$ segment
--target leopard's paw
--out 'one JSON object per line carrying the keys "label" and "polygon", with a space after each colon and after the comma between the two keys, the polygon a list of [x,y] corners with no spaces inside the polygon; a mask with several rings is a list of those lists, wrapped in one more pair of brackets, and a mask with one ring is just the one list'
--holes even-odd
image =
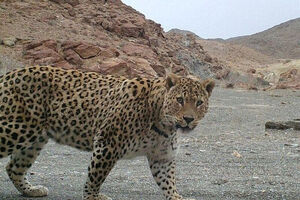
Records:
{"label": "leopard's paw", "polygon": [[48,189],[46,187],[39,185],[37,186],[32,186],[28,188],[23,191],[23,195],[29,197],[43,197],[48,195]]}
{"label": "leopard's paw", "polygon": [[111,198],[103,194],[99,194],[99,198],[96,200],[113,200]]}

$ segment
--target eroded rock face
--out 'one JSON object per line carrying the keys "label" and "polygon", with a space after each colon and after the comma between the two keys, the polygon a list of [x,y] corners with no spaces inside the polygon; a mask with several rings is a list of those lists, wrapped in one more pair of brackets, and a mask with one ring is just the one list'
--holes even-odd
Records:
{"label": "eroded rock face", "polygon": [[81,44],[77,46],[74,50],[81,58],[86,59],[91,58],[97,56],[100,52],[100,48],[94,45],[83,43],[81,43]]}
{"label": "eroded rock face", "polygon": [[[121,75],[129,77],[134,77],[138,76],[143,77],[154,77],[160,75],[165,75],[165,72],[162,66],[156,63],[152,64],[147,60],[156,60],[156,55],[147,46],[139,45],[134,45],[130,43],[124,46],[121,58],[120,57],[120,52],[116,49],[110,47],[106,48],[102,48],[92,44],[79,42],[66,41],[62,42],[51,40],[46,40],[38,42],[31,42],[24,47],[24,58],[28,60],[33,64],[46,65],[53,65],[62,67],[66,69],[74,68],[97,72],[104,74],[110,74]],[[157,69],[153,70],[153,65]]]}
{"label": "eroded rock face", "polygon": [[131,23],[127,23],[123,24],[119,27],[115,29],[117,30],[116,32],[121,35],[123,36],[130,37],[138,38],[141,37],[145,37],[145,31],[143,27],[139,27]]}
{"label": "eroded rock face", "polygon": [[[7,38],[1,36],[12,36],[24,39],[15,50],[17,56],[21,53],[23,62],[27,64],[52,65],[69,69],[73,68],[90,71],[94,71],[105,74],[111,74],[122,75],[130,77],[141,76],[153,77],[165,75],[165,68],[172,68],[173,61],[166,57],[158,53],[166,51],[165,40],[161,26],[150,20],[146,20],[144,16],[128,6],[124,5],[121,1],[117,0],[112,1],[106,0],[101,1],[97,0],[54,0],[41,2],[30,0],[21,3],[16,0],[13,0],[9,3],[1,2],[5,8],[3,16],[11,16],[10,19],[3,17],[4,21],[0,25],[12,24],[12,28],[0,30],[0,38]],[[16,5],[20,11],[18,15],[9,15],[15,12]],[[23,21],[25,21],[33,26],[24,26]],[[176,66],[181,64],[177,62]]]}
{"label": "eroded rock face", "polygon": [[296,68],[291,68],[285,72],[280,74],[279,80],[276,86],[277,89],[284,89],[289,88],[300,89],[300,74],[299,70],[295,69]]}
{"label": "eroded rock face", "polygon": [[266,89],[266,90],[275,89],[300,89],[300,78],[299,63],[297,63],[297,60],[295,61],[282,64],[275,64],[274,67],[274,71],[272,71],[272,66],[268,69],[264,71],[259,72],[262,78],[263,78],[271,83],[271,87],[267,88]]}
{"label": "eroded rock face", "polygon": [[[10,53],[23,62],[27,64],[52,65],[68,69],[72,68],[89,71],[93,71],[104,74],[110,74],[123,75],[129,77],[148,77],[165,76],[166,71],[184,75],[191,73],[204,78],[210,77],[222,80],[228,76],[230,69],[208,54],[193,34],[182,35],[178,34],[166,34],[158,23],[145,19],[145,16],[130,7],[125,5],[119,0],[59,0],[41,1],[27,0],[23,2],[16,0],[12,0],[8,2],[0,2],[2,7],[0,25],[8,28],[0,29],[0,38],[13,37],[21,39],[12,47],[4,47],[6,51]],[[19,14],[15,14],[17,9]]]}
{"label": "eroded rock face", "polygon": [[83,62],[83,61],[80,56],[79,56],[77,52],[76,52],[72,49],[68,49],[63,51],[63,55],[65,60],[66,61],[70,64],[75,65],[73,66],[78,66],[78,67],[82,66]]}
{"label": "eroded rock face", "polygon": [[46,41],[33,42],[26,45],[25,44],[24,51],[24,58],[31,61],[31,63],[41,65],[47,65],[59,62],[63,60],[63,58],[57,51],[57,43],[53,40],[44,40]]}
{"label": "eroded rock face", "polygon": [[85,66],[84,69],[87,70],[101,73],[102,74],[113,74],[123,76],[131,76],[131,70],[126,61],[119,58],[111,58],[102,62],[91,66]]}

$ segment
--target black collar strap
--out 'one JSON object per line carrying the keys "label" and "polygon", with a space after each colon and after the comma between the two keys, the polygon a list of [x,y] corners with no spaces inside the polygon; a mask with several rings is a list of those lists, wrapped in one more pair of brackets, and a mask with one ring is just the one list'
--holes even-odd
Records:
{"label": "black collar strap", "polygon": [[160,135],[166,137],[164,138],[168,138],[168,135],[164,132],[159,129],[153,124],[151,128],[151,130],[152,130],[159,134]]}

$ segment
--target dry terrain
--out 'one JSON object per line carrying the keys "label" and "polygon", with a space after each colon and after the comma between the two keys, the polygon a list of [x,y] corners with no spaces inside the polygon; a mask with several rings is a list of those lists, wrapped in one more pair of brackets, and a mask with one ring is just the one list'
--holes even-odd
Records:
{"label": "dry terrain", "polygon": [[227,43],[223,42],[219,42],[214,40],[199,40],[199,43],[201,43],[206,51],[212,56],[225,63],[232,68],[243,72],[247,72],[252,69],[258,69],[263,67],[267,64],[277,63],[277,59],[272,58],[274,57],[267,56],[253,49],[240,45]]}
{"label": "dry terrain", "polygon": [[232,38],[226,40],[226,42],[243,45],[256,50],[264,54],[275,58],[282,59],[300,59],[300,17],[280,24],[264,31],[251,35]]}
{"label": "dry terrain", "polygon": [[[220,39],[204,39],[197,37],[194,33],[187,31],[176,29],[169,31],[168,34],[174,34],[181,35],[185,37],[190,36],[196,38],[195,43],[202,46],[205,51],[211,58],[217,62],[230,68],[231,72],[226,75],[226,80],[234,85],[240,80],[247,82],[251,86],[257,86],[256,81],[262,83],[259,79],[257,80],[249,77],[261,78],[272,85],[268,89],[280,88],[282,89],[289,88],[300,89],[300,73],[299,69],[300,65],[299,61],[300,55],[300,18],[297,18],[278,25],[264,31],[251,35],[232,38],[226,40]],[[238,71],[239,76],[236,75]]]}
{"label": "dry terrain", "polygon": [[291,60],[287,59],[288,60],[282,60],[276,63],[271,64],[267,65],[264,67],[257,69],[257,74],[262,77],[273,85],[273,88],[279,88],[283,89],[291,87],[291,88],[300,89],[300,59]]}

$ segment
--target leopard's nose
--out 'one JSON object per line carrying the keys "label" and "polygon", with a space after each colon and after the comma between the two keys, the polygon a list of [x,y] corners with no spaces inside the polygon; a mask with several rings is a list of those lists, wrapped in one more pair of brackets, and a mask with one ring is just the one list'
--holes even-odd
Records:
{"label": "leopard's nose", "polygon": [[188,124],[193,121],[194,121],[194,118],[188,117],[183,117],[183,118],[186,122]]}

